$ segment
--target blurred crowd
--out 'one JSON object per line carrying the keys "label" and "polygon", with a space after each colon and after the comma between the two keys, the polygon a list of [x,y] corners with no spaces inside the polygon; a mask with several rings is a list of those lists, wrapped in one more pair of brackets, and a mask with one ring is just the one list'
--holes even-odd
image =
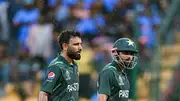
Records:
{"label": "blurred crowd", "polygon": [[80,69],[80,97],[89,99],[96,101],[96,80],[99,72],[105,64],[111,61],[111,55],[109,50],[115,40],[121,37],[128,37],[135,41],[138,44],[140,52],[140,62],[139,75],[143,75],[144,73],[149,71],[147,65],[154,53],[154,49],[157,44],[158,35],[157,31],[170,3],[170,0],[0,0],[0,72],[0,97],[6,96],[5,88],[7,84],[13,84],[21,99],[23,101],[29,96],[31,96],[38,91],[35,86],[43,80],[46,68],[48,64],[57,54],[60,51],[58,46],[57,37],[62,30],[71,29],[81,32],[83,38],[83,42],[84,49],[82,55],[82,59],[78,61]]}

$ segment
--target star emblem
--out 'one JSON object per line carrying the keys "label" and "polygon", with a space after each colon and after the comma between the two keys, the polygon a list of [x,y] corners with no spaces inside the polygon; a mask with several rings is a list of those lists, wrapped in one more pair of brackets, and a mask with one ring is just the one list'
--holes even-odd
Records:
{"label": "star emblem", "polygon": [[132,45],[133,46],[134,46],[134,42],[130,40],[129,40],[125,42],[128,42],[128,46]]}

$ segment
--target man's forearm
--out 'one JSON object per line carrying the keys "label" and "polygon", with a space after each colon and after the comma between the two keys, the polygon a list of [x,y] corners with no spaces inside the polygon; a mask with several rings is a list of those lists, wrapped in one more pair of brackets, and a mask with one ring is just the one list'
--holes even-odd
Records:
{"label": "man's forearm", "polygon": [[38,101],[48,101],[48,93],[41,91],[39,93]]}

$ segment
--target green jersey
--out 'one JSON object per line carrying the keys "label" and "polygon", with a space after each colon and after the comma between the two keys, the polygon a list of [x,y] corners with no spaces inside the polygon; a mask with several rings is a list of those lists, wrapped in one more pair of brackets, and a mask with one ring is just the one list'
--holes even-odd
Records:
{"label": "green jersey", "polygon": [[127,76],[124,72],[123,73],[120,69],[118,65],[114,60],[112,63],[110,63],[104,67],[100,74],[99,75],[97,86],[98,86],[98,93],[101,94],[106,94],[108,96],[108,100],[106,101],[128,101],[129,96],[129,92],[130,86],[129,82],[127,78]]}
{"label": "green jersey", "polygon": [[78,101],[79,82],[78,69],[77,64],[75,63],[72,64],[74,65],[70,65],[62,56],[59,56],[53,60],[49,65],[48,67],[47,74],[46,78],[42,86],[41,91],[42,91],[46,92],[50,94],[49,99],[51,101]]}

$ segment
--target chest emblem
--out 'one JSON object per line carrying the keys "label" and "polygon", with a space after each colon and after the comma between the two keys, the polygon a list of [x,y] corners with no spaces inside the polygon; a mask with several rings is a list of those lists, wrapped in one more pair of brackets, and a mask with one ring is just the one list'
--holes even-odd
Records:
{"label": "chest emblem", "polygon": [[118,83],[121,87],[122,84],[123,86],[124,84],[123,80],[121,76],[119,76],[118,79]]}
{"label": "chest emblem", "polygon": [[69,71],[66,71],[65,74],[65,80],[70,80],[71,79]]}

